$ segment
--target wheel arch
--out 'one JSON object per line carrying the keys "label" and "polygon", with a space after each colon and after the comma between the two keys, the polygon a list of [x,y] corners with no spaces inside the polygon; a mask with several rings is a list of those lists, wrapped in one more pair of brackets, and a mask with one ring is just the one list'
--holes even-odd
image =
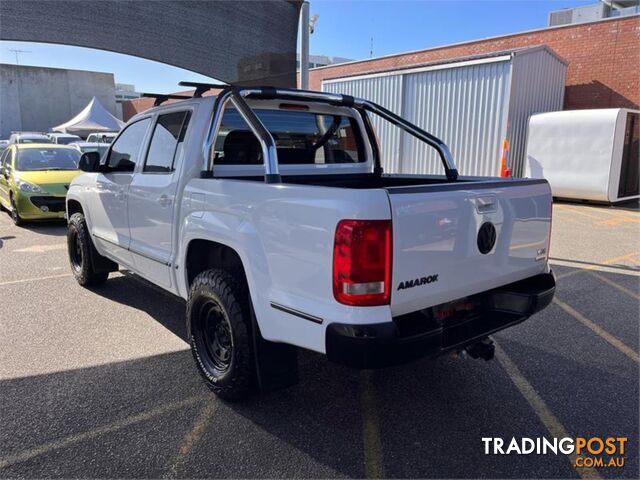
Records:
{"label": "wheel arch", "polygon": [[67,207],[67,218],[69,219],[73,214],[78,213],[82,213],[84,216],[84,210],[81,203],[78,200],[74,199],[68,199],[66,209]]}
{"label": "wheel arch", "polygon": [[215,268],[226,270],[235,275],[244,282],[248,282],[247,273],[244,264],[240,255],[235,248],[223,243],[208,239],[195,238],[190,240],[186,248],[184,262],[186,285],[188,290],[196,276],[203,271]]}

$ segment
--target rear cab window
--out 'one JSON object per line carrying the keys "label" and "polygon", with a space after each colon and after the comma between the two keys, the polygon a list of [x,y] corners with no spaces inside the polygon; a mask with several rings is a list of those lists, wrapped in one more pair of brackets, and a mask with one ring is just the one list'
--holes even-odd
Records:
{"label": "rear cab window", "polygon": [[[355,118],[341,111],[333,110],[327,113],[310,111],[303,105],[281,103],[277,109],[254,107],[253,110],[273,136],[277,149],[279,166],[284,168],[288,165],[325,167],[330,165],[353,166],[363,165],[368,159],[359,122]],[[262,166],[264,162],[259,142],[237,110],[232,107],[226,107],[219,132],[214,145],[214,165],[221,166],[227,165]]]}

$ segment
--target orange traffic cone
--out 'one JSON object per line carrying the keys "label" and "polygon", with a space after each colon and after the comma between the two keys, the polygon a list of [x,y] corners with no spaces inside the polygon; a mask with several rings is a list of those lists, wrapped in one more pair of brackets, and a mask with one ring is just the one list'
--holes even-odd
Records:
{"label": "orange traffic cone", "polygon": [[511,177],[511,169],[507,165],[507,156],[509,144],[508,139],[505,138],[503,142],[502,154],[501,158],[501,162],[500,177]]}

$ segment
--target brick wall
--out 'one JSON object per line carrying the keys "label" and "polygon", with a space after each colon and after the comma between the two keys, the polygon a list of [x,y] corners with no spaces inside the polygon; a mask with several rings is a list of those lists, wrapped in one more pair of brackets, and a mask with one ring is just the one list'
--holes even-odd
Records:
{"label": "brick wall", "polygon": [[586,24],[566,26],[510,35],[380,58],[310,70],[309,87],[313,90],[321,90],[321,80],[418,66],[424,63],[522,47],[545,44],[569,62],[566,82],[565,109],[605,108],[616,107],[638,108],[640,103],[640,15],[612,20],[605,20]]}

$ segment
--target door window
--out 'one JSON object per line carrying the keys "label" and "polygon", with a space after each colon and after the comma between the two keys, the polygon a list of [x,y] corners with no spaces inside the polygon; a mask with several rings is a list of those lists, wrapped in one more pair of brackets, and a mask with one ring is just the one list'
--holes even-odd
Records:
{"label": "door window", "polygon": [[112,147],[107,162],[107,170],[110,172],[133,172],[139,157],[144,138],[151,121],[150,118],[146,118],[130,125],[124,130]]}
{"label": "door window", "polygon": [[0,156],[0,169],[4,169],[6,163],[10,153],[10,149],[6,149]]}
{"label": "door window", "polygon": [[185,136],[190,116],[190,111],[182,111],[165,114],[159,116],[155,126],[150,146],[143,171],[149,173],[169,173],[173,171],[176,158],[179,158],[182,151]]}

